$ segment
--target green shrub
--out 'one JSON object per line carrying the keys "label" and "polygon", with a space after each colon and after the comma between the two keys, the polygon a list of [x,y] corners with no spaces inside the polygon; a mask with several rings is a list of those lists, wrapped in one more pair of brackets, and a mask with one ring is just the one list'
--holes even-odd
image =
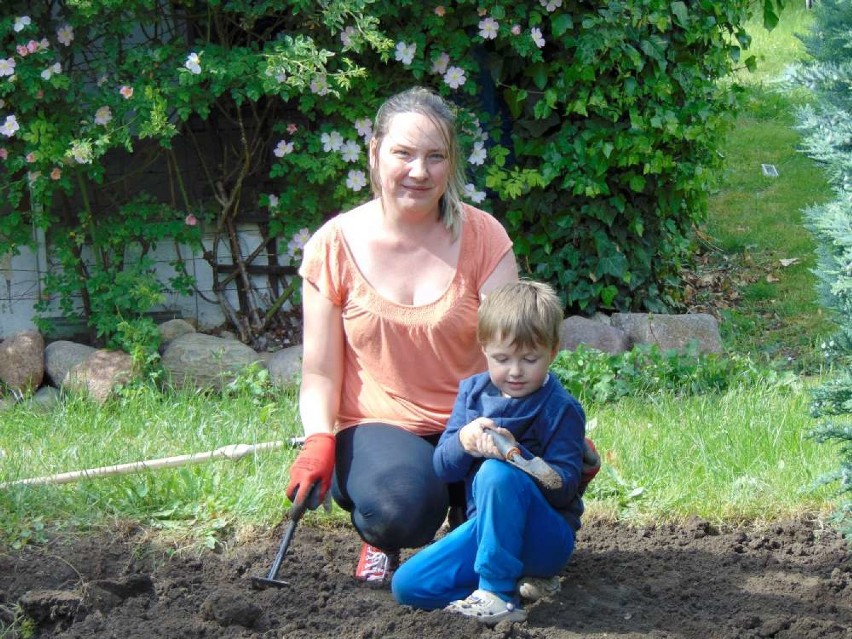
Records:
{"label": "green shrub", "polygon": [[569,391],[583,403],[600,404],[612,402],[622,398],[649,395],[665,392],[683,395],[697,395],[709,393],[720,393],[734,387],[746,387],[762,384],[780,386],[797,384],[797,378],[791,373],[779,373],[775,370],[757,365],[746,356],[699,353],[694,345],[684,351],[673,349],[662,351],[657,345],[637,345],[630,351],[620,354],[611,354],[581,345],[574,351],[561,351],[552,365],[551,370]]}
{"label": "green shrub", "polygon": [[[210,1],[189,4],[172,0],[12,1],[0,21],[0,132],[4,159],[0,176],[0,253],[14,252],[30,239],[32,226],[46,230],[61,259],[62,274],[47,282],[47,292],[60,296],[65,314],[72,299],[101,336],[110,337],[124,315],[116,300],[95,301],[107,293],[102,283],[128,272],[123,288],[149,305],[157,291],[143,256],[171,231],[196,248],[201,227],[214,238],[203,254],[214,270],[213,290],[244,342],[262,333],[293,288],[266,300],[246,274],[254,255],[243,255],[237,230],[241,219],[260,220],[265,245],[275,238],[293,238],[285,258],[291,267],[307,233],[327,216],[366,198],[363,141],[380,100],[415,83],[431,86],[459,105],[470,176],[467,197],[477,203],[485,198],[510,231],[525,272],[554,284],[572,310],[660,310],[678,304],[678,271],[691,255],[691,231],[706,209],[706,195],[722,160],[716,149],[735,102],[719,80],[738,64],[750,38],[742,25],[758,7],[752,1],[554,0],[527,2],[460,0],[442,5],[411,0],[378,3],[367,0]],[[156,216],[141,221],[127,212],[149,210],[135,199],[143,192],[161,204]],[[140,256],[137,263],[115,258],[118,247],[98,233],[102,228]],[[781,0],[763,2],[767,22],[775,18]],[[225,291],[236,285],[240,308],[232,308]],[[233,271],[220,276],[222,259],[232,260]],[[191,283],[181,274],[180,291]],[[152,186],[150,169],[160,172]]]}
{"label": "green shrub", "polygon": [[823,302],[833,313],[838,325],[838,334],[828,343],[827,354],[833,359],[838,375],[815,391],[812,411],[815,417],[831,417],[814,432],[819,441],[839,441],[840,468],[825,479],[839,484],[838,493],[843,500],[837,514],[843,531],[852,538],[852,407],[852,143],[852,96],[848,90],[852,77],[852,3],[838,0],[821,0],[814,9],[814,22],[811,32],[802,38],[813,61],[790,76],[813,92],[815,103],[799,112],[800,128],[804,131],[803,148],[807,154],[822,163],[835,196],[834,200],[805,210],[807,222],[818,243],[818,257],[816,273]]}

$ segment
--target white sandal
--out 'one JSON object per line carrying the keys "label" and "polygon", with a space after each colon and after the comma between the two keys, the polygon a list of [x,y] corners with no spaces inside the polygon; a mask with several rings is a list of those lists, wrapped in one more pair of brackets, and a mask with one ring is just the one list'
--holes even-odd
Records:
{"label": "white sandal", "polygon": [[477,589],[469,596],[463,600],[452,601],[444,610],[466,616],[487,624],[494,624],[506,620],[514,622],[523,621],[527,618],[527,612],[515,603],[505,601],[495,594],[485,590]]}

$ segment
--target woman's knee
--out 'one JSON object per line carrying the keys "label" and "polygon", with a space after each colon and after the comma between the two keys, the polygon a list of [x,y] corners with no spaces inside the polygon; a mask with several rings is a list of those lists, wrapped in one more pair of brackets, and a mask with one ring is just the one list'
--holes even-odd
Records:
{"label": "woman's knee", "polygon": [[369,499],[357,504],[352,513],[352,522],[363,538],[373,545],[386,550],[423,546],[432,541],[446,514],[448,501],[446,496],[437,499],[382,491],[378,487],[376,493]]}

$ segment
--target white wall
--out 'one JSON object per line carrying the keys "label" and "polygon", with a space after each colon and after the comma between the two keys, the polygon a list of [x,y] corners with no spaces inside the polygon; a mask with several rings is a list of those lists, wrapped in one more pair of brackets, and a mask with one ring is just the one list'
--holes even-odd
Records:
{"label": "white wall", "polygon": [[[35,305],[41,293],[40,275],[55,266],[51,260],[42,235],[36,241],[39,247],[36,251],[25,249],[17,256],[0,256],[0,339],[20,331],[34,328]],[[180,254],[187,263],[187,270],[196,280],[197,289],[205,295],[182,296],[177,294],[168,294],[165,304],[152,310],[174,313],[182,318],[196,320],[201,328],[212,328],[225,323],[225,317],[212,291],[213,283],[212,269],[200,254],[195,254],[186,246],[176,248],[173,243],[163,242],[151,255],[157,263],[156,270],[163,282],[176,273],[170,263]],[[255,225],[243,225],[238,228],[243,257],[249,254],[260,244],[262,237]],[[266,277],[255,277],[254,282],[261,300],[261,308],[267,307],[274,297]],[[226,243],[219,243],[219,262],[230,263],[230,252]],[[226,296],[234,308],[238,308],[236,286],[229,285]],[[213,247],[213,236],[206,233],[202,241],[206,250]],[[264,265],[268,263],[266,254],[261,254],[253,263]],[[58,305],[54,302],[49,316],[61,316]]]}
{"label": "white wall", "polygon": [[0,256],[0,337],[23,330],[34,328],[32,321],[34,314],[34,305],[38,301],[41,290],[39,279],[38,254],[26,248],[19,256]]}

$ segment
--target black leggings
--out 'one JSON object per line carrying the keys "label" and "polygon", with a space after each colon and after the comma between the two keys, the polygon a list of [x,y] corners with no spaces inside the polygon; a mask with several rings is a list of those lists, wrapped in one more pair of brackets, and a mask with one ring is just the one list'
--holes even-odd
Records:
{"label": "black leggings", "polygon": [[335,501],[351,514],[352,523],[363,540],[385,551],[419,547],[431,542],[446,516],[452,491],[454,506],[460,496],[463,505],[464,494],[462,485],[447,486],[434,472],[432,460],[434,448],[439,436],[420,437],[401,428],[381,423],[369,423],[346,428],[337,435],[335,476],[332,491]]}

